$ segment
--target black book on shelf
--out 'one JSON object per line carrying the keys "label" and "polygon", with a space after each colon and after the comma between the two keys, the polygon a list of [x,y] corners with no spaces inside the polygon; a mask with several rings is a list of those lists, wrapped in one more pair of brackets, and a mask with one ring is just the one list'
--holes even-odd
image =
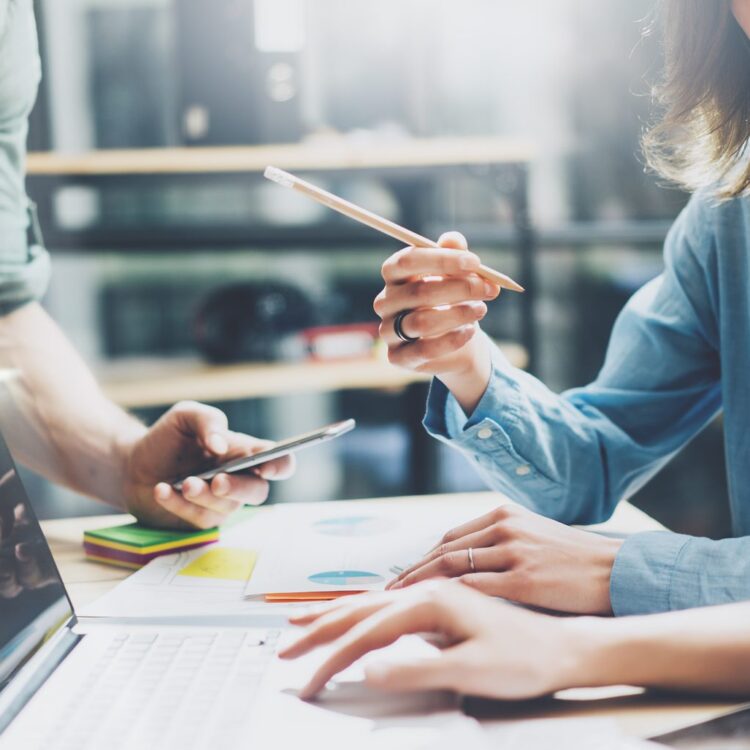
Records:
{"label": "black book on shelf", "polygon": [[174,3],[176,64],[179,96],[178,112],[179,128],[183,142],[188,145],[225,145],[289,142],[298,141],[302,134],[300,108],[300,61],[298,51],[260,50],[257,43],[255,3],[250,0],[178,0]]}
{"label": "black book on shelf", "polygon": [[138,7],[98,7],[87,10],[86,19],[87,44],[91,57],[89,70],[96,148],[131,148],[164,146],[170,142],[170,122],[173,118],[168,73],[168,16],[164,8]]}

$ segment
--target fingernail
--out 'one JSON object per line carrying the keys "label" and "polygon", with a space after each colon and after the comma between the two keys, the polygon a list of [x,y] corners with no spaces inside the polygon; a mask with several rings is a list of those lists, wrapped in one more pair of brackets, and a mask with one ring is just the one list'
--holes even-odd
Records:
{"label": "fingernail", "polygon": [[157,502],[161,502],[167,500],[170,494],[170,489],[168,485],[164,483],[161,483],[156,486],[155,495]]}
{"label": "fingernail", "polygon": [[395,590],[399,589],[403,587],[403,582],[399,580],[397,580],[390,586],[390,590]]}
{"label": "fingernail", "polygon": [[189,478],[183,482],[183,494],[189,498],[193,497],[197,495],[199,491],[197,487],[196,487],[192,478]]}
{"label": "fingernail", "polygon": [[218,455],[224,455],[228,450],[228,444],[225,438],[217,433],[212,433],[207,440],[207,445],[211,451]]}
{"label": "fingernail", "polygon": [[259,476],[265,479],[270,479],[277,475],[277,466],[270,464],[261,466],[259,472]]}
{"label": "fingernail", "polygon": [[494,297],[496,293],[496,287],[488,282],[485,282],[485,287],[486,295],[492,297]]}
{"label": "fingernail", "polygon": [[213,494],[219,497],[223,497],[227,495],[230,489],[229,482],[227,478],[223,476],[217,476],[214,480],[212,488]]}
{"label": "fingernail", "polygon": [[15,553],[16,559],[20,562],[29,562],[32,558],[28,545],[24,543],[20,543],[15,546]]}
{"label": "fingernail", "polygon": [[315,695],[315,691],[312,686],[309,684],[302,688],[299,692],[298,697],[302,700],[309,700]]}

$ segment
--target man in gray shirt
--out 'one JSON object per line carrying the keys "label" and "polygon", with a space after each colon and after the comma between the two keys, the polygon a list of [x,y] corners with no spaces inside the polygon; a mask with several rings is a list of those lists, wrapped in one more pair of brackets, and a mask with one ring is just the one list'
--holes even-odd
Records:
{"label": "man in gray shirt", "polygon": [[18,459],[51,480],[135,514],[145,522],[163,526],[212,528],[245,503],[261,504],[268,494],[267,480],[284,478],[293,468],[288,458],[264,465],[254,474],[217,475],[209,484],[191,476],[179,494],[165,481],[189,475],[212,461],[219,462],[258,451],[267,443],[229,430],[226,417],[219,409],[192,402],[177,404],[149,429],[108,400],[66,337],[38,302],[47,287],[50,273],[49,254],[29,237],[29,203],[24,189],[27,119],[35,100],[41,72],[32,0],[0,0],[0,381],[3,391],[0,419],[7,441]]}

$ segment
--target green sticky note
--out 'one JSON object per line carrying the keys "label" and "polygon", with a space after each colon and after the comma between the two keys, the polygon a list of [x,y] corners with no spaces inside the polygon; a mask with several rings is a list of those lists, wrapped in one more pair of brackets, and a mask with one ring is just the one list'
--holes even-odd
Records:
{"label": "green sticky note", "polygon": [[[84,533],[87,538],[98,539],[107,542],[125,545],[135,548],[142,548],[181,542],[185,542],[217,534],[219,530],[215,528],[203,530],[187,531],[149,528],[138,523],[131,523],[122,525],[87,531]],[[228,528],[249,520],[258,510],[253,507],[244,507],[230,517],[224,527]]]}
{"label": "green sticky note", "polygon": [[94,530],[86,532],[85,536],[138,548],[185,541],[217,533],[216,529],[189,531],[166,530],[149,528],[136,523],[122,525]]}

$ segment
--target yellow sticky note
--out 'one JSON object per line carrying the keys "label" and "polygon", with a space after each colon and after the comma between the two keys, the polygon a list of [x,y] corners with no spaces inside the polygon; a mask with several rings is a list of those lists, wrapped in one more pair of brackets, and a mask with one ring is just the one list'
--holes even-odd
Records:
{"label": "yellow sticky note", "polygon": [[198,557],[180,571],[179,575],[184,576],[242,581],[248,580],[252,574],[257,560],[257,553],[250,550],[219,547],[214,547]]}

